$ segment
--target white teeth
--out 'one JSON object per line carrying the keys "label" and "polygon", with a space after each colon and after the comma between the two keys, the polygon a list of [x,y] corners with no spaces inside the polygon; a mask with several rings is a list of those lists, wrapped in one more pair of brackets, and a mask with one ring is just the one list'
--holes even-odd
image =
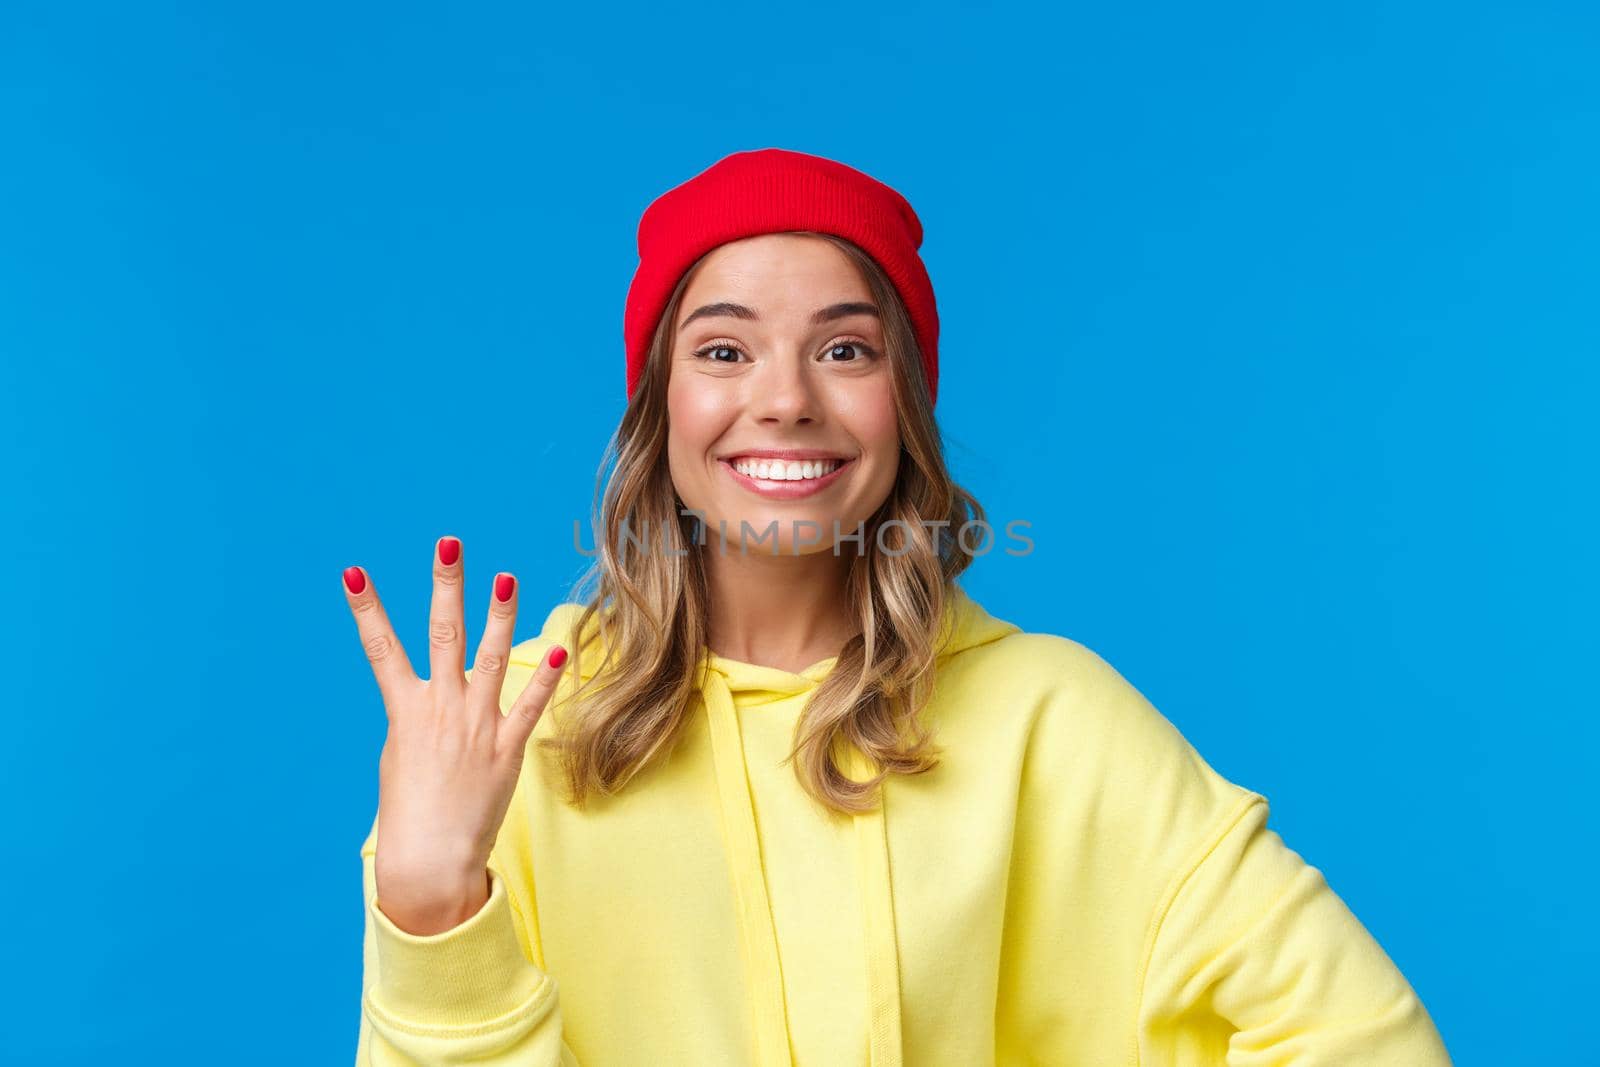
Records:
{"label": "white teeth", "polygon": [[741,458],[733,462],[735,469],[746,476],[767,480],[802,480],[818,478],[827,475],[841,465],[841,460],[809,460],[788,462],[780,460],[756,460]]}

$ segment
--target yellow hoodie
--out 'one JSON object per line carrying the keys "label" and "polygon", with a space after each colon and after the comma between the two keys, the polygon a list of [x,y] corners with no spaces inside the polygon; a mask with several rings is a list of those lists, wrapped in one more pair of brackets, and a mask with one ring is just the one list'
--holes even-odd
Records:
{"label": "yellow hoodie", "polygon": [[[455,929],[424,937],[400,931],[376,905],[373,864],[377,822],[361,850],[365,891],[364,974],[357,1065],[753,1065],[967,1067],[986,1064],[1139,1065],[1449,1065],[1433,1022],[1405,978],[1324,879],[1268,827],[1266,798],[1223,779],[1135,688],[1085,645],[995,619],[958,589],[950,599],[934,697],[925,711],[943,749],[941,767],[922,776],[889,778],[881,807],[853,818],[822,809],[782,763],[807,696],[835,663],[831,657],[796,673],[709,654],[693,727],[670,757],[580,813],[563,802],[554,761],[532,749],[489,863],[490,899]],[[538,637],[516,646],[501,701],[506,712],[552,642],[571,646],[579,606],[559,604]],[[534,735],[548,735],[575,674],[570,668]],[[852,749],[852,777],[869,778],[864,759]],[[586,672],[601,658],[586,648]]]}

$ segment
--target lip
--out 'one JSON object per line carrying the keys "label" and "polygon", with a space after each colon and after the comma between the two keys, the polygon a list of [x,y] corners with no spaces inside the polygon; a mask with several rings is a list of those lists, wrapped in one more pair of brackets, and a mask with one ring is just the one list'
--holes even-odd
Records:
{"label": "lip", "polygon": [[[718,460],[736,483],[764,498],[775,500],[792,500],[811,496],[827,488],[854,464],[854,459],[845,459],[834,470],[820,478],[790,481],[752,478],[737,471],[731,461],[733,457]],[[815,455],[811,456],[797,455],[792,457],[777,452],[773,458],[837,458]],[[749,452],[736,454],[740,456],[768,456],[769,452]]]}

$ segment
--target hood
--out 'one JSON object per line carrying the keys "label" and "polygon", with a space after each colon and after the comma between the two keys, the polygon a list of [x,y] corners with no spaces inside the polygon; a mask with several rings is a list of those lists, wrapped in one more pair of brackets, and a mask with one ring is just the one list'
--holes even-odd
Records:
{"label": "hood", "polygon": [[[711,669],[720,675],[731,694],[766,695],[775,698],[794,694],[816,686],[832,671],[838,657],[829,657],[796,672],[729,659],[708,651],[704,657]],[[958,586],[952,586],[946,601],[936,661],[940,662],[957,653],[995,641],[1020,629],[1017,625],[991,616]],[[576,623],[582,612],[582,604],[562,603],[553,610],[542,628],[540,637],[573,647]],[[603,659],[597,644],[591,652],[587,643],[581,665],[580,680],[589,680],[597,672]],[[594,643],[595,625],[592,619],[584,637],[585,642]]]}
{"label": "hood", "polygon": [[[828,657],[797,672],[728,659],[708,650],[703,653],[699,699],[707,716],[713,763],[741,930],[751,973],[747,976],[758,1067],[790,1066],[790,1041],[775,922],[766,882],[735,701],[775,700],[813,690],[832,670],[838,657]],[[868,992],[869,1063],[874,1067],[900,1067],[902,1060],[899,961],[886,823],[888,817],[886,797],[871,811],[853,815]],[[1019,631],[1020,627],[992,616],[954,585],[946,599],[935,663]],[[875,773],[865,757],[852,746],[846,771],[857,781],[868,780]],[[553,613],[545,635],[559,639],[577,613],[577,605],[562,605],[571,611],[559,624]],[[602,656],[585,654],[582,678],[590,677]]]}

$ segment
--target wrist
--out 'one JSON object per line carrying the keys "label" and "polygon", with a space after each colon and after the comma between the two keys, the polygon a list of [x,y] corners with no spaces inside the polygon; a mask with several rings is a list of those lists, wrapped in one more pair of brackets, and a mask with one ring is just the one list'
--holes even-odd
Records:
{"label": "wrist", "polygon": [[488,901],[491,889],[489,871],[485,867],[479,869],[476,876],[466,876],[460,881],[445,887],[434,887],[418,892],[409,892],[396,896],[386,896],[379,890],[377,905],[396,927],[415,936],[428,936],[454,929],[478,913]]}

